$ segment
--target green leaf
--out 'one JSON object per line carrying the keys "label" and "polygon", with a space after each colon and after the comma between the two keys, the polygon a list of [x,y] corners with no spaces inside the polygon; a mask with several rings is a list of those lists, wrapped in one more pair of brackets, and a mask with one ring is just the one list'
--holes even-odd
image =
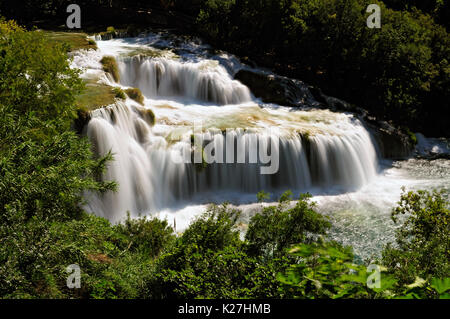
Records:
{"label": "green leaf", "polygon": [[442,279],[432,278],[431,281],[431,287],[435,289],[436,290],[438,294],[442,294],[450,290],[450,278],[449,277]]}

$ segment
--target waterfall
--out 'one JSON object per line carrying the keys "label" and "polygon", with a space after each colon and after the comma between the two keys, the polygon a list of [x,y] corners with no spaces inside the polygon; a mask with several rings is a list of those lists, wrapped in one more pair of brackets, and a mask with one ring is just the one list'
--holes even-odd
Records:
{"label": "waterfall", "polygon": [[[250,161],[252,144],[265,143],[271,138],[266,129],[256,130],[235,129],[230,131],[234,157],[232,163],[210,163],[199,169],[195,163],[184,163],[176,160],[184,151],[193,154],[191,132],[174,142],[152,132],[152,127],[147,123],[138,107],[118,101],[115,105],[95,111],[87,127],[87,134],[98,154],[103,155],[110,151],[114,154],[114,160],[110,163],[104,178],[117,181],[119,185],[119,192],[90,197],[88,210],[102,214],[112,221],[117,221],[124,217],[128,210],[134,217],[140,213],[153,212],[166,208],[180,200],[186,200],[198,193],[232,191],[255,193],[261,190],[269,191],[284,189],[301,190],[305,191],[316,186],[339,186],[351,189],[365,185],[376,173],[377,157],[369,134],[359,122],[350,123],[353,127],[352,132],[344,135],[325,135],[305,136],[300,134],[280,135],[278,147],[270,150],[272,156],[278,156],[280,162],[278,173],[265,175],[260,174],[261,161]],[[214,146],[214,154],[223,153],[223,158],[227,158],[227,150],[225,140],[225,133],[217,129],[207,129],[200,134],[203,140]],[[236,160],[240,150],[245,155],[240,163]],[[204,161],[211,162],[207,155]]]}
{"label": "waterfall", "polygon": [[[259,106],[248,87],[233,78],[230,71],[217,60],[200,57],[193,59],[177,59],[165,57],[127,56],[121,53],[122,47],[129,45],[118,40],[99,41],[100,52],[82,52],[72,62],[78,67],[83,66],[87,77],[97,76],[102,83],[131,87],[138,87],[146,97],[143,107],[130,99],[118,100],[110,106],[93,111],[84,131],[93,145],[95,154],[102,156],[112,151],[114,160],[109,163],[103,179],[118,181],[119,191],[100,195],[92,193],[86,194],[86,210],[103,216],[114,222],[122,221],[128,211],[133,216],[158,212],[183,202],[195,203],[202,195],[206,202],[209,194],[254,194],[259,191],[277,192],[287,190],[306,192],[315,189],[335,188],[342,192],[355,190],[367,184],[377,173],[378,166],[377,153],[371,136],[362,123],[351,115],[321,110],[304,110],[274,105]],[[120,83],[107,82],[100,61],[102,55],[116,56],[120,73]],[[157,123],[149,123],[146,111],[153,108]],[[200,119],[208,124],[199,131],[195,131],[194,122]],[[276,168],[275,174],[261,173],[269,165]],[[196,154],[200,154],[200,163],[195,161]],[[260,151],[267,147],[265,158]]]}
{"label": "waterfall", "polygon": [[248,88],[239,82],[232,79],[226,69],[216,61],[210,60],[205,60],[198,62],[181,62],[176,60],[161,58],[151,58],[140,55],[131,57],[118,59],[121,80],[121,84],[132,87],[138,87],[148,97],[180,97],[215,103],[220,105],[231,104],[237,104],[250,101],[252,100],[251,94]]}

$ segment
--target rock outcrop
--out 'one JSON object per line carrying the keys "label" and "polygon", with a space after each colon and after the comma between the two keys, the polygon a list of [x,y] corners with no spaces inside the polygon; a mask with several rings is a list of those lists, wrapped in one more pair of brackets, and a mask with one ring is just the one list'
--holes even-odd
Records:
{"label": "rock outcrop", "polygon": [[369,115],[368,111],[339,99],[325,95],[320,88],[308,85],[300,80],[292,79],[267,72],[251,69],[242,69],[236,73],[235,78],[250,88],[255,97],[260,98],[265,103],[273,103],[285,106],[298,107],[309,107],[327,109],[338,112],[350,112],[355,114],[372,132],[377,142],[381,155],[385,158],[397,159],[408,157],[414,148],[414,146],[409,136],[393,125],[385,121],[379,121],[374,117]]}

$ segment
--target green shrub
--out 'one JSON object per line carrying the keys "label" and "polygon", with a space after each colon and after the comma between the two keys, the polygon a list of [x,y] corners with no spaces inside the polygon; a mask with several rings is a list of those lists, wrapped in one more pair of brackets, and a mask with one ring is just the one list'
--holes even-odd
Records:
{"label": "green shrub", "polygon": [[103,70],[111,74],[114,80],[114,81],[119,82],[120,78],[119,70],[118,67],[117,62],[115,58],[111,56],[105,56],[101,59],[100,63],[101,62],[103,66]]}
{"label": "green shrub", "polygon": [[399,204],[392,212],[392,218],[395,223],[402,222],[396,233],[396,242],[392,244],[388,244],[383,251],[382,256],[382,261],[395,275],[401,284],[411,284],[417,276],[428,280],[432,277],[441,278],[446,278],[450,277],[450,243],[448,239],[450,238],[450,214],[449,203],[445,201],[443,193],[437,192],[419,191],[415,192],[409,191],[402,194]]}
{"label": "green shrub", "polygon": [[280,197],[278,206],[273,206],[263,207],[261,212],[251,218],[245,238],[248,242],[250,254],[259,256],[266,255],[271,258],[278,255],[283,254],[285,249],[294,244],[312,242],[319,234],[324,235],[326,231],[331,225],[324,216],[321,215],[314,210],[315,204],[309,201],[311,196],[307,194],[301,195],[294,207],[289,208],[289,203],[292,199],[292,192],[286,192]]}
{"label": "green shrub", "polygon": [[122,224],[116,225],[116,230],[131,240],[127,248],[131,251],[137,251],[152,258],[157,257],[165,248],[169,247],[172,242],[175,238],[172,227],[168,226],[167,221],[163,220],[163,221],[156,218],[150,219],[144,217],[136,219],[131,219],[129,214],[127,220]]}

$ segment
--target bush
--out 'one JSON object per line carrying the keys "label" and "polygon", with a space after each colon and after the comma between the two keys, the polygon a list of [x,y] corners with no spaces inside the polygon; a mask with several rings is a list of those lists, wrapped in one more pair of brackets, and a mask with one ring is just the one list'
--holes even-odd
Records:
{"label": "bush", "polygon": [[263,207],[261,212],[251,218],[245,238],[248,242],[249,248],[249,253],[256,256],[265,255],[271,258],[278,255],[283,254],[285,249],[294,244],[303,243],[309,243],[315,240],[318,234],[324,235],[326,231],[331,225],[324,216],[320,215],[314,210],[315,204],[309,201],[311,196],[307,194],[301,195],[294,207],[289,208],[289,203],[292,199],[292,192],[286,192],[280,197],[278,206],[273,206]]}
{"label": "bush", "polygon": [[105,56],[101,59],[100,63],[101,62],[103,66],[103,70],[111,74],[115,82],[119,82],[120,78],[119,70],[118,67],[117,62],[115,58],[111,56]]}
{"label": "bush", "polygon": [[285,271],[278,274],[278,278],[281,283],[281,290],[285,292],[285,296],[289,298],[307,298],[311,299],[324,298],[336,299],[340,298],[391,299],[413,299],[436,298],[446,299],[450,298],[450,278],[441,279],[433,278],[427,280],[417,277],[414,283],[407,285],[400,284],[397,278],[383,267],[379,266],[380,276],[379,287],[368,288],[367,282],[374,279],[368,277],[374,273],[364,266],[353,264],[353,255],[349,247],[345,248],[334,242],[325,242],[321,243],[296,245],[289,253],[295,257],[294,261]]}
{"label": "bush", "polygon": [[386,245],[382,255],[383,262],[395,275],[401,284],[411,284],[417,276],[428,280],[433,277],[440,278],[446,278],[450,277],[450,243],[448,239],[450,238],[450,215],[449,204],[444,199],[443,194],[436,191],[432,192],[422,191],[413,192],[403,192],[398,205],[392,212],[392,218],[395,223],[401,222],[400,216],[404,221],[398,229],[396,235],[396,243]]}
{"label": "bush", "polygon": [[136,219],[131,219],[129,215],[124,224],[120,224],[116,226],[116,230],[128,238],[130,238],[130,242],[127,249],[131,251],[136,251],[152,258],[157,257],[165,248],[169,247],[175,238],[173,230],[168,224],[166,220],[162,221],[156,218],[150,219],[144,217]]}

